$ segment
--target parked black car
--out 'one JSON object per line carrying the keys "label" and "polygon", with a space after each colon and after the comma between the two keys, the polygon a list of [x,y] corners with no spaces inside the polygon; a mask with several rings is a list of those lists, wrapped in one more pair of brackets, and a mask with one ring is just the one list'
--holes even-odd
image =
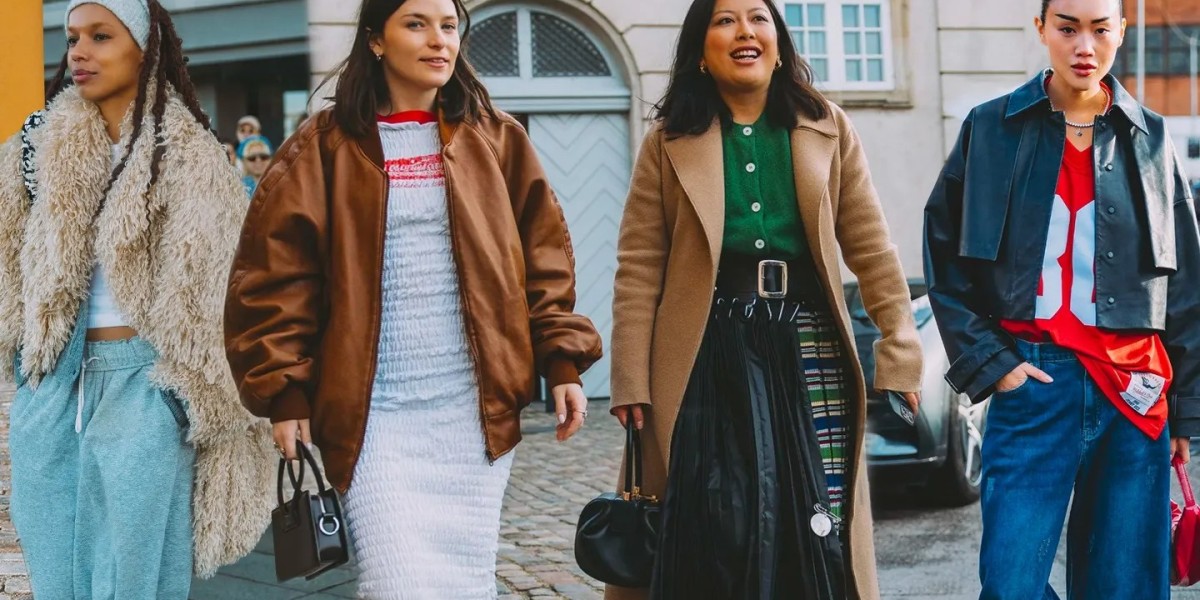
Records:
{"label": "parked black car", "polygon": [[887,399],[872,387],[875,365],[872,345],[881,335],[869,318],[862,303],[857,283],[847,283],[844,288],[858,354],[864,369],[867,391],[867,426],[866,449],[871,486],[876,491],[901,489],[920,493],[931,503],[956,506],[972,503],[980,497],[982,439],[988,401],[972,406],[968,398],[953,391],[943,377],[949,364],[927,297],[924,280],[909,280],[912,307],[924,354],[924,371],[921,390],[922,401],[914,426],[909,425],[893,412]]}

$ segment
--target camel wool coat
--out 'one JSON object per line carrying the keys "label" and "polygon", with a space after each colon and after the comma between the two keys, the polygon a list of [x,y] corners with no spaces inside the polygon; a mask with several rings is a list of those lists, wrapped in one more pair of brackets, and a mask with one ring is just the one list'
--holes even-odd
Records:
{"label": "camel wool coat", "polygon": [[[619,236],[612,342],[612,408],[636,404],[648,405],[643,435],[644,493],[663,497],[672,431],[705,329],[721,253],[725,215],[722,140],[718,121],[703,134],[671,138],[656,124],[644,140],[636,164]],[[872,531],[873,527],[864,453],[865,390],[843,292],[839,255],[859,280],[866,309],[883,334],[875,346],[877,388],[906,392],[919,392],[922,369],[922,354],[911,311],[907,284],[871,179],[862,145],[843,110],[830,102],[828,116],[814,121],[801,115],[791,137],[796,193],[806,238],[842,340],[850,389],[846,517],[850,531],[847,555],[848,599],[873,600],[879,598]],[[645,599],[648,591],[608,586],[606,600]]]}

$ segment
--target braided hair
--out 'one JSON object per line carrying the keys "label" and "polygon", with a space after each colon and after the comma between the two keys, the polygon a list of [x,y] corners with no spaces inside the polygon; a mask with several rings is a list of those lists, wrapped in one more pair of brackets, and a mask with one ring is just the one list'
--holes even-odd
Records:
{"label": "braided hair", "polygon": [[[149,10],[150,28],[138,81],[138,90],[132,117],[133,130],[120,163],[114,168],[104,192],[104,197],[123,172],[134,145],[143,133],[143,124],[150,83],[154,83],[153,103],[150,108],[156,141],[150,168],[152,186],[157,182],[165,149],[162,143],[163,120],[168,97],[168,84],[172,87],[198,123],[206,130],[212,129],[209,119],[202,111],[186,66],[187,60],[183,53],[181,40],[168,13],[157,0],[146,0]],[[67,86],[69,52],[64,52],[58,70],[46,88],[47,107]]]}

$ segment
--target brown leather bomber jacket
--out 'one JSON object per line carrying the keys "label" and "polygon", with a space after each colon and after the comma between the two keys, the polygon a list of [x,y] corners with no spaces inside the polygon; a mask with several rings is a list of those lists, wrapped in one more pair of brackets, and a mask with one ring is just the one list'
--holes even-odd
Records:
{"label": "brown leather bomber jacket", "polygon": [[[314,441],[321,449],[329,481],[344,493],[349,487],[363,439],[375,372],[381,313],[381,291],[388,185],[379,133],[359,141],[343,134],[327,110],[311,118],[281,147],[252,200],[231,274],[225,310],[226,352],[244,404],[253,414],[278,421],[311,417]],[[537,371],[553,385],[572,382],[602,355],[600,338],[590,320],[575,313],[574,256],[563,215],[523,127],[503,113],[499,118],[440,125],[454,256],[457,267],[466,332],[478,382],[487,456],[494,461],[520,442],[519,410],[532,400]]]}

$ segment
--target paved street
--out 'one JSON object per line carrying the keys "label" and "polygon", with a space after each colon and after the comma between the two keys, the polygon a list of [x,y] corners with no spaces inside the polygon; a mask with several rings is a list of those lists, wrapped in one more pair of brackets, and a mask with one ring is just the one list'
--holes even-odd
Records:
{"label": "paved street", "polygon": [[[505,502],[496,584],[502,600],[531,598],[560,599],[600,599],[601,585],[583,575],[575,565],[571,548],[575,518],[582,504],[615,481],[617,457],[621,443],[620,430],[604,410],[593,409],[589,425],[573,442],[558,445],[553,438],[553,417],[531,410],[525,414],[525,440],[518,452]],[[876,490],[876,539],[882,595],[886,599],[974,600],[977,596],[976,556],[979,533],[978,505],[955,509],[929,509],[884,496],[885,490]],[[354,598],[354,567],[341,568],[312,582],[274,582],[270,540],[264,540],[257,551],[237,564],[223,569],[215,579],[195,582],[192,600],[261,600]],[[0,456],[0,600],[28,600],[29,587],[8,515],[8,464],[4,451]],[[7,393],[0,397],[0,449],[7,449]],[[1061,545],[1052,583],[1062,594],[1065,559]],[[1200,600],[1200,589],[1175,591],[1173,599]],[[1193,477],[1200,482],[1200,469],[1194,461]]]}
{"label": "paved street", "polygon": [[[523,415],[525,441],[519,446],[504,504],[496,582],[501,600],[525,598],[600,599],[603,585],[585,576],[575,564],[572,546],[577,515],[584,503],[615,484],[622,439],[620,428],[605,410],[593,408],[588,425],[569,443],[559,444],[554,438],[554,418],[533,407]],[[191,596],[193,600],[261,600],[354,598],[353,567],[341,568],[314,581],[275,582],[269,539],[264,542],[257,551],[237,564],[224,569],[212,580],[195,582]]]}
{"label": "paved street", "polygon": [[[589,424],[574,441],[560,445],[553,438],[553,417],[532,410],[525,412],[525,442],[520,446],[505,501],[497,579],[501,599],[534,598],[600,599],[601,585],[582,574],[574,564],[571,545],[576,517],[581,505],[615,480],[617,462],[622,439],[619,427],[603,410],[593,409]],[[978,595],[976,555],[980,533],[978,504],[958,509],[932,509],[887,496],[886,490],[878,490],[875,510],[877,555],[883,599],[974,600]],[[309,584],[274,584],[267,547],[262,552],[225,571],[213,581],[197,583],[192,597],[196,600],[303,598],[353,598],[352,570],[346,569]],[[1065,594],[1065,545],[1061,543],[1051,582],[1060,594]],[[1176,590],[1172,599],[1200,600],[1200,590]],[[1200,468],[1193,468],[1193,477],[1200,482]]]}

